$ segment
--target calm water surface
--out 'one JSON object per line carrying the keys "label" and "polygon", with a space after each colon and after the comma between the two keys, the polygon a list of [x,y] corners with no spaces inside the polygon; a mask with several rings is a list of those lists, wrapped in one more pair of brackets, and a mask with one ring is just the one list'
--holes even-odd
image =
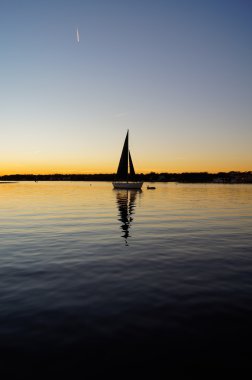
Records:
{"label": "calm water surface", "polygon": [[111,183],[87,182],[21,182],[0,185],[0,347],[3,363],[20,361],[24,367],[26,363],[60,368],[93,365],[108,367],[116,366],[138,366],[146,368],[156,365],[160,368],[185,368],[194,366],[228,368],[250,366],[252,330],[252,185],[190,184],[158,183],[155,190],[147,190],[145,183],[142,192],[112,190]]}

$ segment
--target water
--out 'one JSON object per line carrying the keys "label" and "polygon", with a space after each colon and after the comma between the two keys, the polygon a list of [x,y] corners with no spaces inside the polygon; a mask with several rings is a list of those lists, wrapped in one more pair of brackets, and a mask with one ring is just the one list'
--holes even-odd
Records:
{"label": "water", "polygon": [[252,329],[252,185],[192,184],[158,183],[155,190],[146,190],[146,183],[142,192],[114,191],[110,183],[86,182],[21,182],[0,185],[0,351],[3,365],[9,370],[15,368],[15,362],[24,369],[46,365],[47,369],[58,371],[82,367],[91,369],[138,366],[142,370],[172,368],[241,368],[250,366]]}

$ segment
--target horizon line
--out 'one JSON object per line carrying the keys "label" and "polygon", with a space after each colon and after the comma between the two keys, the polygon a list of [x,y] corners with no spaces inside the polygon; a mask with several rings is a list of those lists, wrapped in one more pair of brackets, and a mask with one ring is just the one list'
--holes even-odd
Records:
{"label": "horizon line", "polygon": [[[227,171],[218,171],[214,172],[204,171],[193,171],[173,172],[163,171],[159,172],[153,171],[142,173],[144,172],[138,173],[135,174],[137,175],[145,175],[156,174],[154,175],[171,174],[177,175],[182,174],[198,174],[205,173],[209,174],[230,173],[252,173],[252,170],[238,171],[240,170],[231,170]],[[57,172],[53,173],[18,173],[0,174],[0,177],[11,176],[29,176],[31,175],[36,176],[45,175],[49,176],[62,175],[66,176],[77,175],[89,175],[93,176],[98,175],[116,175],[116,172],[108,173],[101,172],[97,173],[64,173]]]}

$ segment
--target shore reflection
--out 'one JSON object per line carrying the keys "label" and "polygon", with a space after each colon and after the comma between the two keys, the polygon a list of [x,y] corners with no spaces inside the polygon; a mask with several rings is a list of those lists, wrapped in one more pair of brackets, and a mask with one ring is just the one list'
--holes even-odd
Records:
{"label": "shore reflection", "polygon": [[121,225],[122,235],[121,235],[125,240],[125,245],[128,245],[128,238],[131,236],[129,231],[133,220],[133,216],[135,212],[135,205],[137,194],[141,193],[141,190],[114,190],[116,193],[116,199],[117,203],[119,220],[122,224]]}

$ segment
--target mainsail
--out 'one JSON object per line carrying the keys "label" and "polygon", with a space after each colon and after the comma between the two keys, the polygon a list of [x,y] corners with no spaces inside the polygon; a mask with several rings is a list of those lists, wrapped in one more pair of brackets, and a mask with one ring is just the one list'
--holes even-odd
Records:
{"label": "mainsail", "polygon": [[118,167],[117,174],[117,179],[126,181],[127,179],[128,181],[128,158],[129,154],[128,141],[128,131],[127,133],[124,144],[120,160]]}

